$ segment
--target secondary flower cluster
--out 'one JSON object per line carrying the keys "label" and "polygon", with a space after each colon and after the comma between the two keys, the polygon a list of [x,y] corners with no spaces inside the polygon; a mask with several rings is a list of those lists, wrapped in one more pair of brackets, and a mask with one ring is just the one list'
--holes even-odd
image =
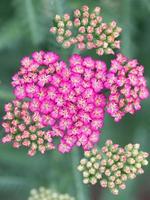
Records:
{"label": "secondary flower cluster", "polygon": [[29,196],[28,200],[75,200],[75,198],[70,196],[71,195],[65,194],[60,194],[49,189],[42,187],[38,188],[40,189],[32,189],[30,193],[30,198]]}
{"label": "secondary flower cluster", "polygon": [[7,135],[3,137],[2,142],[5,143],[12,142],[14,148],[18,148],[21,146],[23,146],[29,149],[28,152],[29,155],[32,156],[38,151],[44,154],[46,150],[50,150],[54,149],[54,146],[52,142],[52,138],[49,133],[49,131],[47,131],[43,130],[43,126],[39,123],[41,117],[37,114],[39,113],[34,113],[34,114],[29,111],[29,102],[23,102],[23,103],[17,100],[15,100],[11,103],[5,104],[5,108],[6,114],[3,118],[4,122],[3,121],[2,125],[4,128]]}
{"label": "secondary flower cluster", "polygon": [[[103,127],[104,117],[104,110],[106,103],[106,98],[102,91],[104,88],[104,84],[106,80],[106,74],[107,70],[106,65],[104,62],[98,60],[94,60],[90,57],[83,58],[79,55],[75,54],[70,58],[70,68],[68,68],[65,62],[59,60],[59,56],[52,52],[45,53],[42,51],[33,53],[32,58],[26,57],[21,61],[21,67],[18,73],[14,75],[12,83],[15,95],[18,100],[24,102],[28,101],[27,105],[30,113],[39,117],[39,122],[44,128],[48,128],[48,133],[51,138],[56,137],[60,137],[61,139],[58,148],[61,153],[70,152],[75,145],[82,146],[85,151],[91,148],[98,142],[101,131],[99,129]],[[22,135],[26,128],[28,132],[28,126],[25,125],[25,128],[16,133]],[[6,117],[10,111],[6,109]],[[4,118],[6,124],[7,122],[8,118]],[[12,124],[13,118],[8,122]],[[18,109],[15,104],[13,109]],[[22,114],[18,120],[22,120]],[[9,134],[13,134],[8,130]],[[36,135],[36,128],[34,132]]]}
{"label": "secondary flower cluster", "polygon": [[90,12],[89,7],[85,5],[80,9],[75,9],[73,17],[68,14],[66,14],[63,16],[56,15],[54,25],[55,26],[50,28],[50,32],[51,32],[56,35],[56,39],[58,43],[62,44],[63,48],[68,48],[73,45],[77,45],[77,46],[79,50],[92,49],[96,49],[96,53],[99,55],[108,54],[114,54],[114,49],[119,49],[120,47],[120,41],[118,40],[117,39],[122,31],[120,27],[118,27],[116,22],[112,20],[112,22],[107,24],[102,22],[101,9],[100,7],[95,7],[94,11]]}
{"label": "secondary flower cluster", "polygon": [[117,122],[127,113],[134,114],[136,111],[141,109],[141,104],[140,106],[141,101],[149,97],[149,92],[146,85],[146,81],[143,75],[144,71],[144,67],[143,66],[139,64],[137,60],[129,60],[128,58],[121,54],[117,54],[115,59],[111,61],[111,66],[107,74],[107,80],[105,86],[107,88],[110,90],[110,93],[107,106],[107,111]]}
{"label": "secondary flower cluster", "polygon": [[86,184],[90,183],[92,184],[96,184],[99,179],[99,181],[100,185],[105,188],[108,188],[112,193],[116,195],[119,193],[119,189],[120,189],[124,190],[126,187],[125,183],[128,179],[132,179],[136,178],[137,175],[140,174],[144,173],[144,170],[141,168],[149,163],[146,159],[148,157],[148,153],[144,152],[139,149],[141,145],[137,144],[129,144],[122,148],[117,144],[113,144],[112,140],[107,140],[104,147],[102,147],[101,151],[96,150],[98,149],[94,149],[91,151],[86,151],[84,154],[85,158],[81,159],[80,164],[77,169],[83,173],[83,182]]}

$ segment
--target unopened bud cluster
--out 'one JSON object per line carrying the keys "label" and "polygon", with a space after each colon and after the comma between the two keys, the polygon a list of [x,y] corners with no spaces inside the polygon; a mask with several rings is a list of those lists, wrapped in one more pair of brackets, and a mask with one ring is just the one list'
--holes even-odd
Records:
{"label": "unopened bud cluster", "polygon": [[50,32],[51,32],[56,35],[56,39],[58,43],[62,44],[63,48],[68,48],[72,46],[73,45],[77,45],[78,50],[92,49],[96,49],[96,53],[99,55],[108,54],[114,54],[114,49],[120,49],[120,40],[117,40],[122,30],[121,28],[117,26],[117,22],[113,21],[109,23],[104,23],[101,15],[101,8],[99,7],[95,7],[94,11],[90,11],[88,6],[84,5],[81,9],[78,9],[74,10],[74,13],[73,18],[70,14],[66,14],[62,17],[58,15],[55,16],[55,22],[54,27],[50,27]]}
{"label": "unopened bud cluster", "polygon": [[104,188],[108,188],[114,195],[118,194],[120,189],[123,190],[127,187],[125,183],[127,180],[136,178],[137,175],[140,174],[144,173],[144,170],[141,168],[149,163],[148,162],[146,158],[148,157],[148,153],[139,150],[140,146],[139,144],[129,144],[127,145],[123,148],[118,145],[119,144],[113,144],[112,140],[107,140],[104,147],[103,146],[100,152],[96,149],[95,149],[91,151],[85,152],[84,156],[86,156],[80,162],[80,164],[77,169],[83,173],[83,181],[86,185],[88,183],[95,184],[99,181],[100,185]]}
{"label": "unopened bud cluster", "polygon": [[75,200],[75,198],[70,196],[67,194],[60,194],[49,189],[43,188],[45,187],[41,187],[38,189],[32,189],[30,193],[30,198],[29,196],[28,200]]}
{"label": "unopened bud cluster", "polygon": [[29,109],[29,102],[14,100],[14,101],[7,104],[5,106],[6,115],[3,118],[4,122],[3,120],[2,126],[4,127],[6,134],[7,135],[2,138],[2,143],[12,143],[14,148],[19,148],[22,146],[28,148],[28,155],[31,156],[35,155],[38,151],[43,154],[48,150],[50,150],[54,149],[54,145],[52,142],[52,138],[49,133],[49,131],[44,130],[43,127],[40,122],[40,116],[36,113],[31,113]]}

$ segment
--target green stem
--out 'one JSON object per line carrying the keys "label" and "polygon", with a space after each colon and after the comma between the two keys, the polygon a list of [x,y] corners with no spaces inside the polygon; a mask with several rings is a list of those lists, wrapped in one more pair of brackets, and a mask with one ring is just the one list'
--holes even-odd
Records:
{"label": "green stem", "polygon": [[32,40],[34,44],[38,44],[40,35],[39,34],[38,26],[37,23],[37,19],[34,6],[33,3],[33,1],[31,0],[25,0],[24,2],[26,11],[27,13],[27,17],[26,15],[30,29]]}
{"label": "green stem", "polygon": [[132,38],[133,27],[132,24],[132,12],[131,7],[132,9],[131,3],[132,5],[132,0],[124,0],[123,2],[122,0],[121,7],[121,12],[120,14],[122,17],[121,16],[122,20],[122,26],[123,30],[122,37],[122,45],[121,49],[122,53],[124,53],[126,56],[131,57],[132,57],[133,53],[134,49],[133,51]]}
{"label": "green stem", "polygon": [[77,166],[79,165],[80,161],[80,150],[77,148],[75,148],[72,153],[71,156],[72,154],[72,165],[74,177],[75,184],[76,188],[76,192],[77,200],[87,200],[89,199],[87,195],[87,193],[84,188],[82,181],[81,175],[79,174],[77,170]]}

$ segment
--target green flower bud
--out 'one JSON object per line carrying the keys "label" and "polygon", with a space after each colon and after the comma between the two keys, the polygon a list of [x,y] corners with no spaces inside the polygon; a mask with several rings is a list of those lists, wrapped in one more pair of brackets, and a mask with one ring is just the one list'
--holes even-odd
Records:
{"label": "green flower bud", "polygon": [[92,166],[92,162],[88,161],[86,165],[88,167],[86,168],[91,168]]}
{"label": "green flower bud", "polygon": [[84,184],[88,184],[90,182],[88,178],[84,178],[83,181]]}
{"label": "green flower bud", "polygon": [[118,195],[119,194],[119,190],[115,188],[110,191],[115,195]]}
{"label": "green flower bud", "polygon": [[129,173],[131,174],[128,174],[128,178],[131,179],[137,178],[135,177],[137,176],[133,173]]}
{"label": "green flower bud", "polygon": [[126,174],[122,174],[120,178],[121,178],[122,181],[126,181],[128,177]]}
{"label": "green flower bud", "polygon": [[94,168],[91,168],[89,171],[90,174],[94,175],[96,171]]}
{"label": "green flower bud", "polygon": [[129,151],[131,151],[133,149],[133,145],[131,144],[129,144],[125,146],[125,149]]}
{"label": "green flower bud", "polygon": [[108,180],[104,179],[100,181],[100,185],[105,188],[107,187],[107,181]]}
{"label": "green flower bud", "polygon": [[93,186],[94,185],[97,183],[97,179],[94,177],[93,176],[90,180],[90,182]]}
{"label": "green flower bud", "polygon": [[91,152],[89,151],[85,151],[84,154],[85,157],[90,158],[91,156]]}
{"label": "green flower bud", "polygon": [[127,162],[132,165],[135,164],[135,160],[133,158],[129,158],[128,157]]}
{"label": "green flower bud", "polygon": [[106,176],[110,176],[111,174],[111,172],[108,168],[106,171],[105,169],[105,174]]}
{"label": "green flower bud", "polygon": [[138,151],[140,146],[136,144],[135,145],[131,144],[126,145],[125,148],[119,147],[119,145],[115,144],[113,144],[111,140],[107,140],[105,145],[99,152],[97,149],[93,149],[93,150],[85,154],[86,159],[84,158],[82,159],[78,168],[79,171],[82,171],[83,175],[84,183],[88,183],[95,184],[100,180],[100,185],[105,188],[107,187],[113,194],[118,194],[120,189],[124,190],[126,187],[125,183],[128,179],[132,179],[136,178],[136,175],[144,173],[144,172],[142,168],[143,166],[148,164],[148,161],[145,159],[149,156],[146,152]]}
{"label": "green flower bud", "polygon": [[89,175],[88,171],[84,171],[83,174],[84,179],[85,178],[89,177]]}
{"label": "green flower bud", "polygon": [[100,166],[99,163],[94,163],[93,165],[95,169],[99,169]]}
{"label": "green flower bud", "polygon": [[113,189],[115,186],[114,182],[108,182],[108,187],[109,189]]}
{"label": "green flower bud", "polygon": [[81,165],[80,165],[76,168],[80,171],[83,171],[84,169],[85,168]]}
{"label": "green flower bud", "polygon": [[136,163],[135,166],[137,169],[140,169],[142,165],[140,164],[142,163]]}
{"label": "green flower bud", "polygon": [[117,178],[115,182],[118,186],[119,185],[122,184],[122,180],[118,178]]}
{"label": "green flower bud", "polygon": [[147,164],[148,166],[148,161],[146,159],[142,161],[142,165],[146,166]]}
{"label": "green flower bud", "polygon": [[133,149],[132,154],[135,158],[138,154],[139,153],[137,149]]}
{"label": "green flower bud", "polygon": [[82,159],[80,162],[81,165],[83,165],[87,164],[88,161],[86,159]]}
{"label": "green flower bud", "polygon": [[110,175],[109,180],[114,182],[116,178],[115,176],[111,176]]}
{"label": "green flower bud", "polygon": [[140,144],[134,144],[134,148],[138,150],[140,148]]}

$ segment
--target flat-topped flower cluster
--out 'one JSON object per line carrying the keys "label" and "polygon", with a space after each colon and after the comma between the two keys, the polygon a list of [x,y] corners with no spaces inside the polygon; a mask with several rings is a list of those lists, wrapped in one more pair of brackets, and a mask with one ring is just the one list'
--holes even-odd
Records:
{"label": "flat-topped flower cluster", "polygon": [[140,145],[138,144],[129,144],[127,145],[123,148],[118,145],[119,144],[113,144],[112,140],[107,140],[105,144],[99,152],[99,150],[95,148],[90,151],[86,151],[84,154],[84,158],[81,159],[80,164],[77,169],[83,173],[83,181],[85,184],[89,184],[89,183],[93,185],[97,183],[98,183],[104,188],[108,188],[113,194],[118,195],[120,189],[123,190],[126,188],[126,184],[125,184],[127,180],[134,179],[138,174],[142,174],[144,173],[143,166],[144,166],[148,165],[148,161],[147,158],[149,154],[140,150]]}
{"label": "flat-topped flower cluster", "polygon": [[105,87],[109,89],[110,93],[107,106],[107,112],[114,118],[116,122],[120,121],[125,114],[128,113],[133,114],[137,111],[141,109],[141,105],[140,104],[142,100],[147,98],[149,96],[149,92],[147,87],[146,84],[146,80],[143,75],[144,73],[144,67],[138,63],[137,59],[130,60],[125,56],[121,54],[117,54],[116,58],[111,61],[111,66],[107,74],[107,81],[105,85]]}
{"label": "flat-topped flower cluster", "polygon": [[12,142],[14,148],[18,148],[21,146],[25,146],[23,147],[29,148],[28,155],[33,156],[36,152],[37,151],[41,152],[43,154],[46,150],[50,150],[54,149],[54,146],[52,142],[52,138],[48,131],[44,130],[44,126],[40,123],[40,117],[38,113],[31,113],[29,109],[29,102],[21,102],[17,100],[15,100],[11,103],[9,103],[5,105],[5,107],[6,115],[2,118],[6,121],[1,125],[4,127],[6,133],[8,133],[2,140],[3,143]]}
{"label": "flat-topped flower cluster", "polygon": [[[21,65],[18,73],[13,76],[12,84],[16,100],[6,105],[5,108],[6,114],[4,118],[3,126],[7,135],[3,138],[2,142],[13,142],[13,146],[18,148],[22,145],[29,148],[29,155],[34,155],[38,150],[43,154],[46,150],[55,148],[53,138],[60,137],[60,143],[57,148],[61,153],[70,152],[74,146],[81,146],[85,150],[91,149],[99,141],[101,130],[104,124],[105,108],[110,115],[118,121],[128,112],[132,114],[141,108],[140,101],[148,97],[148,90],[146,86],[146,81],[143,75],[144,69],[136,60],[130,60],[120,54],[117,55],[116,59],[112,60],[109,71],[105,62],[100,60],[95,60],[89,56],[83,57],[77,54],[72,55],[69,59],[69,67],[65,62],[60,60],[59,55],[53,52],[47,52],[41,51],[39,52],[34,52],[31,57],[24,57],[21,61]],[[106,89],[111,93],[107,95],[105,93]]]}
{"label": "flat-topped flower cluster", "polygon": [[101,8],[99,7],[95,7],[95,9],[91,12],[88,6],[84,5],[81,9],[78,9],[74,10],[74,12],[73,16],[69,14],[64,14],[64,16],[56,15],[55,18],[54,22],[54,26],[50,28],[50,32],[56,35],[56,41],[60,44],[65,48],[68,48],[74,45],[77,45],[78,50],[92,49],[96,49],[96,53],[101,56],[101,55],[106,54],[114,54],[114,49],[120,49],[120,40],[117,40],[118,36],[119,37],[122,30],[121,28],[117,26],[117,22],[113,21],[109,23],[104,23],[101,15]]}

